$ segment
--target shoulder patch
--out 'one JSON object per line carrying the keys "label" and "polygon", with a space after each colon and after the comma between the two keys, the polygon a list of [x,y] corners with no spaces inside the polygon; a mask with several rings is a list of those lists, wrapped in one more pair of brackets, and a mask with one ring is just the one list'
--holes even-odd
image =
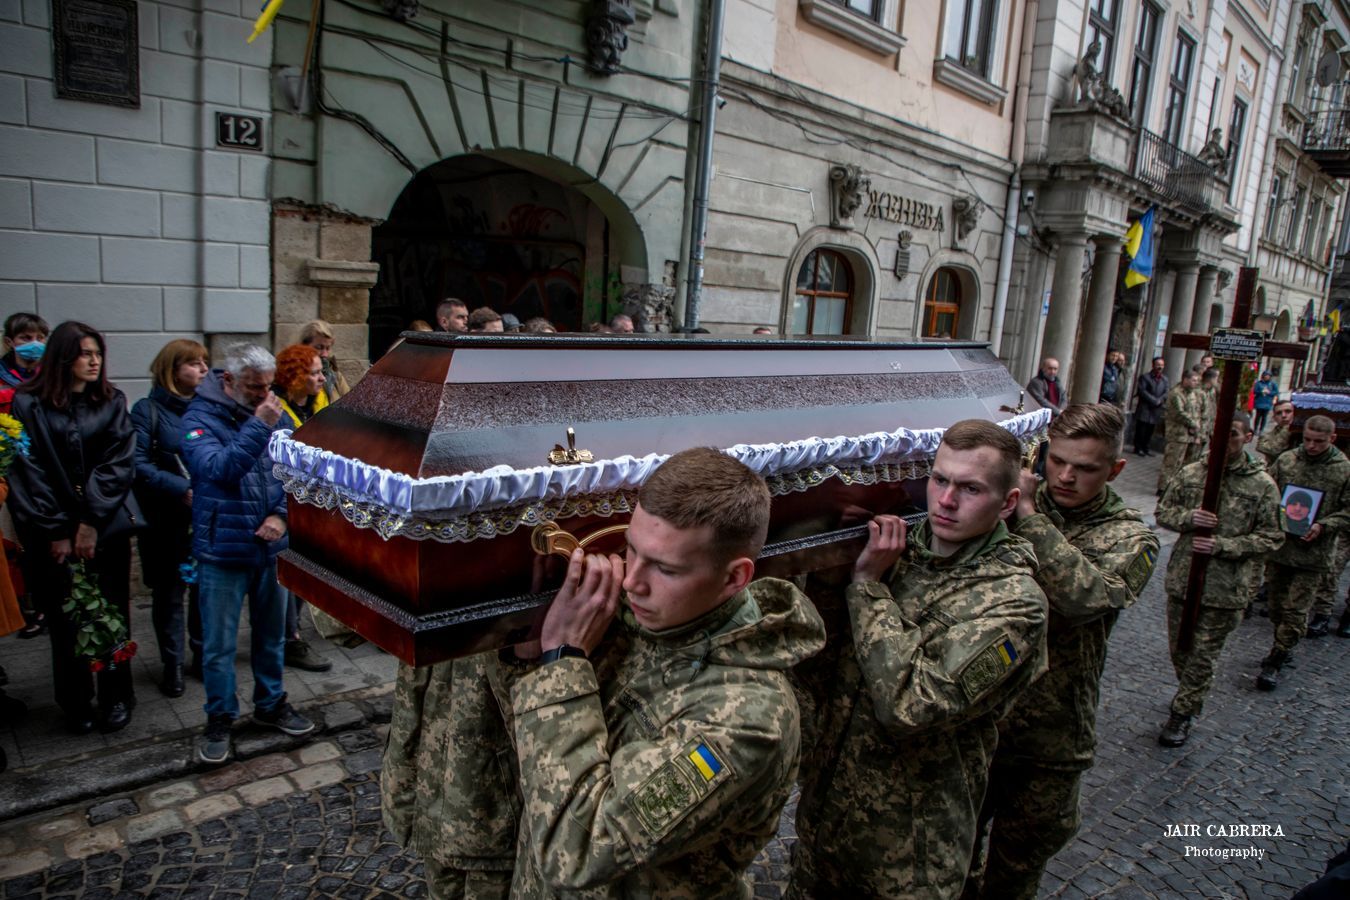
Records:
{"label": "shoulder patch", "polygon": [[964,666],[959,675],[959,681],[968,701],[973,702],[1004,678],[1017,662],[1019,656],[1011,640],[1002,635],[989,644]]}
{"label": "shoulder patch", "polygon": [[194,440],[204,436],[204,429],[198,428],[188,432],[185,437],[186,440]]}
{"label": "shoulder patch", "polygon": [[730,770],[719,753],[707,742],[697,739],[687,744],[671,759],[666,761],[631,794],[626,799],[626,803],[636,816],[649,837],[654,840],[662,837],[689,812],[696,807],[722,783],[730,778]]}
{"label": "shoulder patch", "polygon": [[1157,548],[1145,547],[1126,568],[1124,579],[1127,586],[1134,595],[1138,596],[1147,583],[1153,572],[1158,554]]}

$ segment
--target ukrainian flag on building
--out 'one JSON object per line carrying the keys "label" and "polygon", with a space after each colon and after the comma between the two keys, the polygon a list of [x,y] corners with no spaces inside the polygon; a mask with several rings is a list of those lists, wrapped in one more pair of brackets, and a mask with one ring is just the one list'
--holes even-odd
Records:
{"label": "ukrainian flag on building", "polygon": [[1147,281],[1152,277],[1154,265],[1154,207],[1150,206],[1144,214],[1131,225],[1125,236],[1125,251],[1132,259],[1124,279],[1126,288],[1132,288]]}

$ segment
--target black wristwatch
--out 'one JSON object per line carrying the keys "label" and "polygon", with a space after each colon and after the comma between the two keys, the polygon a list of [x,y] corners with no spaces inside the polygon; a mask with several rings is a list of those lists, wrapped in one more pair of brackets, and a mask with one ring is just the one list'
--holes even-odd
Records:
{"label": "black wristwatch", "polygon": [[540,656],[537,661],[541,665],[553,662],[565,657],[588,658],[588,654],[582,649],[573,645],[563,644],[555,648],[543,652]]}

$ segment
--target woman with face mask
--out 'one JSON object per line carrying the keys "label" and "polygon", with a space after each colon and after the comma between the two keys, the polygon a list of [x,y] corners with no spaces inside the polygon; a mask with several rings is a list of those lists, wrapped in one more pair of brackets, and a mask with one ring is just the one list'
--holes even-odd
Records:
{"label": "woman with face mask", "polygon": [[[34,313],[18,312],[7,317],[4,322],[3,346],[4,352],[0,359],[0,413],[10,413],[15,389],[36,375],[50,329],[46,321]],[[0,513],[0,530],[4,539],[5,560],[0,560],[0,565],[8,565],[11,581],[20,593],[20,603],[26,623],[18,632],[18,637],[24,639],[37,637],[46,632],[45,615],[32,607],[31,597],[26,591],[19,556],[17,538],[7,506]]]}
{"label": "woman with face mask", "polygon": [[184,691],[184,598],[188,601],[187,629],[193,658],[187,670],[201,678],[202,631],[196,584],[184,581],[191,569],[191,481],[180,452],[185,431],[181,418],[209,370],[207,349],[195,340],[177,339],[163,346],[150,366],[154,386],[149,396],[136,402],[129,415],[136,433],[136,469],[135,492],[151,530],[142,534],[139,543],[143,577],[152,594],[152,614],[163,669],[159,687],[164,695],[178,698]]}
{"label": "woman with face mask", "polygon": [[72,591],[72,563],[82,560],[86,574],[93,574],[106,600],[120,611],[129,626],[130,536],[141,525],[139,512],[129,500],[134,477],[135,437],[127,411],[125,395],[106,380],[105,342],[99,331],[79,322],[64,322],[52,333],[39,373],[16,391],[12,414],[22,422],[32,442],[29,454],[16,458],[10,471],[11,509],[34,576],[29,586],[50,624],[55,695],[72,733],[87,733],[97,723],[104,732],[118,731],[129,723],[134,700],[129,665],[121,664],[99,670],[96,690],[90,661],[78,655],[76,628],[61,608]]}

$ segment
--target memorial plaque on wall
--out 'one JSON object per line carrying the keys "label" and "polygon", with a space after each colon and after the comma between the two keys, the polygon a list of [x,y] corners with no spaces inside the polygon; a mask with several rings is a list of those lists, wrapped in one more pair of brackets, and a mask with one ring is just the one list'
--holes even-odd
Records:
{"label": "memorial plaque on wall", "polygon": [[135,108],[140,107],[138,14],[136,0],[52,0],[52,31],[56,92],[58,97]]}

